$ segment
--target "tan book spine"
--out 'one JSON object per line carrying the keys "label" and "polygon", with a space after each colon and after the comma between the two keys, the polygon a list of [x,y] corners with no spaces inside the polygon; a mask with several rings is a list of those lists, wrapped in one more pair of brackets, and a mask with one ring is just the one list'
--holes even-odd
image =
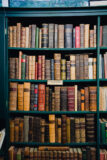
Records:
{"label": "tan book spine", "polygon": [[18,110],[23,110],[23,101],[24,95],[23,97],[24,92],[24,88],[23,84],[18,84]]}
{"label": "tan book spine", "polygon": [[17,39],[16,43],[17,47],[18,47],[22,46],[20,45],[21,41],[21,23],[17,23],[16,36],[17,36],[16,41]]}
{"label": "tan book spine", "polygon": [[30,109],[30,85],[32,85],[28,82],[24,82],[24,111],[29,111]]}
{"label": "tan book spine", "polygon": [[32,25],[29,25],[29,45],[28,45],[30,49],[31,47],[31,41],[32,37],[31,39],[32,32],[31,27],[32,29]]}
{"label": "tan book spine", "polygon": [[12,36],[13,38],[13,27],[11,25],[9,28],[9,47],[13,47],[13,41],[12,43],[13,39]]}
{"label": "tan book spine", "polygon": [[94,47],[94,30],[90,30],[90,46],[91,48]]}
{"label": "tan book spine", "polygon": [[41,63],[42,67],[42,80],[45,80],[45,55],[42,55],[41,57],[42,65]]}
{"label": "tan book spine", "polygon": [[70,55],[70,72],[71,80],[75,80],[75,55]]}
{"label": "tan book spine", "polygon": [[59,144],[60,142],[61,144],[61,134],[62,136],[61,131],[61,118],[58,118],[58,139],[57,139]]}
{"label": "tan book spine", "polygon": [[28,74],[29,76],[30,81],[32,76],[31,75],[32,68],[31,70],[32,66],[32,56],[30,56],[28,57],[29,61],[28,63],[29,65],[29,72]]}
{"label": "tan book spine", "polygon": [[104,88],[100,87],[100,97],[99,106],[99,110],[102,111],[103,110],[102,101],[102,93],[103,89]]}
{"label": "tan book spine", "polygon": [[60,111],[60,87],[55,87],[55,111]]}
{"label": "tan book spine", "polygon": [[42,29],[39,29],[39,48],[41,48],[41,44],[42,36]]}
{"label": "tan book spine", "polygon": [[23,51],[19,51],[19,79],[21,79],[21,58],[23,53],[21,52]]}
{"label": "tan book spine", "polygon": [[55,65],[54,63],[54,68],[55,74],[54,72],[55,76],[55,80],[60,80],[61,78],[61,54],[59,54],[55,53],[54,55]]}
{"label": "tan book spine", "polygon": [[90,24],[85,24],[85,48],[89,48],[89,30]]}
{"label": "tan book spine", "polygon": [[50,143],[55,143],[55,115],[49,115],[49,137]]}
{"label": "tan book spine", "polygon": [[93,79],[96,79],[96,58],[93,58]]}
{"label": "tan book spine", "polygon": [[25,30],[26,34],[26,40],[25,47],[28,48],[29,48],[29,27],[27,27],[25,28],[26,32]]}
{"label": "tan book spine", "polygon": [[58,48],[64,48],[64,25],[58,25]]}
{"label": "tan book spine", "polygon": [[36,57],[35,56],[31,56],[31,62],[32,60],[31,67],[31,79],[33,79],[34,81],[35,77],[35,65]]}
{"label": "tan book spine", "polygon": [[27,28],[23,27],[21,29],[21,47],[24,48],[25,48],[26,40],[26,29]]}
{"label": "tan book spine", "polygon": [[14,124],[15,122],[14,136],[15,134],[15,142],[19,142],[19,118],[15,118],[14,122],[15,120]]}
{"label": "tan book spine", "polygon": [[13,45],[11,46],[16,47],[16,26],[13,26],[13,38],[12,36],[13,41],[12,39]]}

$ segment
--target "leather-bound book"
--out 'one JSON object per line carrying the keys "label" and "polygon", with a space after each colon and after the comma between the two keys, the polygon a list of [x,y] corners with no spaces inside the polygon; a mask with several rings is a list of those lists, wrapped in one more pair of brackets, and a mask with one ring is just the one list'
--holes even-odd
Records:
{"label": "leather-bound book", "polygon": [[45,141],[45,119],[41,119],[40,121],[40,125],[41,135],[41,143],[44,143]]}
{"label": "leather-bound book", "polygon": [[29,160],[30,150],[30,148],[29,147],[25,147],[24,150],[24,160]]}
{"label": "leather-bound book", "polygon": [[31,84],[28,82],[24,82],[24,111],[29,111],[30,109],[30,88]]}
{"label": "leather-bound book", "polygon": [[9,109],[10,111],[14,111],[17,110],[17,83],[11,82],[10,81],[10,86],[9,99]]}
{"label": "leather-bound book", "polygon": [[94,30],[90,30],[89,33],[90,31],[90,39],[89,37],[90,41],[90,48],[94,47]]}
{"label": "leather-bound book", "polygon": [[58,140],[58,118],[55,118],[55,141],[57,144]]}
{"label": "leather-bound book", "polygon": [[[80,142],[80,119],[77,117],[75,117],[75,142],[78,143]],[[72,134],[72,133],[71,132],[71,134]]]}
{"label": "leather-bound book", "polygon": [[84,103],[85,111],[89,111],[89,88],[87,87],[84,88],[85,94],[84,93],[85,101],[85,105]]}
{"label": "leather-bound book", "polygon": [[71,142],[75,142],[75,121],[74,117],[71,117],[70,120],[70,126],[71,138]]}
{"label": "leather-bound book", "polygon": [[66,80],[66,59],[61,59],[61,80]]}
{"label": "leather-bound book", "polygon": [[77,110],[77,94],[78,88],[77,87],[79,86],[75,85],[74,88],[75,86],[75,100],[74,98],[75,102],[75,108],[74,106],[76,112]]}
{"label": "leather-bound book", "polygon": [[65,25],[62,24],[58,25],[58,48],[64,48],[64,26]]}
{"label": "leather-bound book", "polygon": [[25,28],[26,32],[25,30],[26,34],[26,37],[25,48],[29,48],[29,27],[27,27]]}
{"label": "leather-bound book", "polygon": [[67,119],[66,115],[63,115],[61,116],[62,120],[62,127],[61,125],[62,129],[61,127],[62,131],[62,143],[67,143],[67,128],[66,123]]}
{"label": "leather-bound book", "polygon": [[40,54],[38,57],[38,73],[37,71],[38,75],[38,80],[41,80],[42,78],[42,58]]}
{"label": "leather-bound book", "polygon": [[15,66],[15,58],[9,58],[9,78],[11,79],[15,79],[15,75],[16,71]]}
{"label": "leather-bound book", "polygon": [[84,24],[80,24],[80,47],[83,48],[84,48],[84,37],[85,31]]}
{"label": "leather-bound book", "polygon": [[76,54],[75,61],[75,72],[76,76],[75,74],[76,78],[76,79],[80,79],[80,71],[79,73],[80,67],[80,57],[79,59],[80,55],[78,54]]}
{"label": "leather-bound book", "polygon": [[42,30],[43,29],[39,28],[39,48],[43,47],[42,46]]}
{"label": "leather-bound book", "polygon": [[68,89],[68,111],[75,111],[75,86],[70,87],[66,88]]}
{"label": "leather-bound book", "polygon": [[58,151],[58,160],[62,160],[62,156],[61,151]]}
{"label": "leather-bound book", "polygon": [[29,79],[29,56],[26,55],[25,63],[26,61],[25,66],[26,70],[25,73],[25,79]]}
{"label": "leather-bound book", "polygon": [[72,48],[72,33],[73,25],[71,24],[65,24],[65,48]]}
{"label": "leather-bound book", "polygon": [[74,159],[77,160],[78,160],[78,153],[77,148],[74,148]]}
{"label": "leather-bound book", "polygon": [[54,72],[55,76],[55,80],[60,80],[61,78],[61,54],[57,53],[55,53],[54,56],[54,62],[55,60],[54,68],[55,74]]}
{"label": "leather-bound book", "polygon": [[91,158],[94,160],[98,159],[96,157],[96,148],[92,147],[90,148],[91,154]]}
{"label": "leather-bound book", "polygon": [[85,40],[84,38],[85,44],[85,48],[89,48],[89,30],[90,24],[85,24]]}
{"label": "leather-bound book", "polygon": [[34,148],[30,148],[29,155],[30,160],[33,160],[34,156]]}
{"label": "leather-bound book", "polygon": [[90,85],[89,90],[90,104],[90,108],[89,106],[90,110],[91,111],[96,111],[97,109],[97,87],[91,86]]}
{"label": "leather-bound book", "polygon": [[76,26],[75,29],[75,48],[80,48],[80,26]]}
{"label": "leather-bound book", "polygon": [[36,160],[37,160],[38,156],[37,158],[37,152],[38,154],[37,148],[34,148],[33,158]]}
{"label": "leather-bound book", "polygon": [[[41,141],[40,121],[41,121],[41,117],[36,117],[37,118],[36,121],[37,121],[36,125],[35,125],[37,129],[37,132],[35,132],[35,137],[37,138],[37,141],[36,142],[40,142]],[[37,137],[36,136],[37,136]]]}
{"label": "leather-bound book", "polygon": [[19,75],[19,59],[17,58],[15,58],[15,78],[18,79]]}
{"label": "leather-bound book", "polygon": [[34,95],[35,88],[35,84],[31,84],[30,91],[30,110],[33,111],[34,109],[34,97],[35,93]]}
{"label": "leather-bound book", "polygon": [[66,61],[66,72],[67,80],[70,80],[70,61]]}
{"label": "leather-bound book", "polygon": [[89,75],[88,72],[89,74],[88,67],[88,55],[84,55],[83,58],[83,71],[84,79],[89,79]]}
{"label": "leather-bound book", "polygon": [[[37,126],[38,122],[37,121],[37,117],[33,117],[33,130],[32,128],[33,134],[33,140],[34,142],[38,142],[38,135]],[[41,135],[40,131],[39,134]],[[40,128],[40,125],[39,126]]]}
{"label": "leather-bound book", "polygon": [[45,159],[48,160],[49,160],[49,151],[45,151]]}
{"label": "leather-bound book", "polygon": [[45,84],[39,84],[38,87],[38,93],[39,91],[38,98],[38,110],[40,111],[44,111],[45,109]]}
{"label": "leather-bound book", "polygon": [[70,148],[70,160],[74,160],[74,152],[73,148]]}
{"label": "leather-bound book", "polygon": [[85,160],[86,160],[86,148],[82,148],[82,159]]}
{"label": "leather-bound book", "polygon": [[41,159],[44,159],[45,160],[45,151],[42,151],[41,154]]}
{"label": "leather-bound book", "polygon": [[67,111],[67,87],[61,87],[60,92],[60,107],[62,111]]}
{"label": "leather-bound book", "polygon": [[62,132],[61,131],[61,118],[58,118],[57,120],[58,126],[58,130],[57,131],[58,135],[57,142],[60,143],[61,143]]}
{"label": "leather-bound book", "polygon": [[53,158],[54,154],[53,156],[53,151],[50,151],[49,158],[50,156],[50,160],[55,160]]}
{"label": "leather-bound book", "polygon": [[32,24],[31,29],[31,48],[35,48],[35,43],[36,31],[36,25],[34,24]]}
{"label": "leather-bound book", "polygon": [[52,96],[52,111],[55,111],[55,93],[53,91]]}
{"label": "leather-bound book", "polygon": [[35,77],[35,65],[36,57],[35,56],[31,56],[31,79],[33,79],[34,81]]}
{"label": "leather-bound book", "polygon": [[93,58],[93,79],[96,79],[96,73],[97,75],[96,70],[96,65],[97,61],[96,63],[97,59],[95,58]]}
{"label": "leather-bound book", "polygon": [[41,63],[42,67],[41,69],[42,71],[41,70],[42,74],[42,80],[45,80],[45,55],[42,55],[41,57],[41,61],[42,65]]}
{"label": "leather-bound book", "polygon": [[28,45],[30,49],[32,46],[32,25],[29,25],[29,44]]}
{"label": "leather-bound book", "polygon": [[44,23],[42,25],[42,48],[48,48],[49,44],[48,43],[48,34],[49,36],[48,29],[48,24]]}
{"label": "leather-bound book", "polygon": [[28,79],[31,80],[32,78],[32,56],[28,56]]}
{"label": "leather-bound book", "polygon": [[57,158],[57,151],[53,151],[53,159],[56,160],[57,160],[58,156]]}
{"label": "leather-bound book", "polygon": [[16,45],[17,47],[21,47],[21,23],[17,23],[16,34]]}
{"label": "leather-bound book", "polygon": [[45,125],[45,142],[48,143],[49,141],[49,124],[47,122]]}
{"label": "leather-bound book", "polygon": [[50,69],[51,75],[51,80],[54,80],[54,59],[51,59]]}
{"label": "leather-bound book", "polygon": [[33,142],[33,138],[34,130],[33,131],[34,128],[33,127],[34,117],[30,116],[29,117],[29,141],[32,142]]}
{"label": "leather-bound book", "polygon": [[45,151],[43,150],[50,151],[69,151],[70,148],[67,146],[39,146],[38,149],[38,151]]}
{"label": "leather-bound book", "polygon": [[8,152],[8,156],[9,160],[14,160],[14,146],[10,146],[12,147],[9,147]]}
{"label": "leather-bound book", "polygon": [[85,118],[80,118],[80,142],[84,143],[85,141],[86,143],[86,134],[85,130],[86,126],[85,122]]}
{"label": "leather-bound book", "polygon": [[21,47],[24,48],[25,48],[26,38],[26,32],[25,27],[21,27]]}
{"label": "leather-bound book", "polygon": [[39,151],[37,152],[38,160],[40,159],[41,160],[41,151]]}
{"label": "leather-bound book", "polygon": [[77,148],[78,154],[78,159],[81,160],[82,160],[82,150],[79,148]]}
{"label": "leather-bound book", "polygon": [[55,111],[60,111],[60,87],[56,87],[56,85],[54,89],[55,89]]}
{"label": "leather-bound book", "polygon": [[46,65],[45,72],[45,76],[46,80],[50,80],[51,78],[51,63],[50,65],[51,61],[49,60],[45,60],[45,67]]}
{"label": "leather-bound book", "polygon": [[46,87],[46,91],[45,102],[45,110],[48,111],[49,111],[49,87]]}
{"label": "leather-bound book", "polygon": [[79,89],[77,92],[77,111],[81,111],[81,93]]}
{"label": "leather-bound book", "polygon": [[39,48],[39,27],[36,27],[36,31],[35,44],[35,48]]}
{"label": "leather-bound book", "polygon": [[19,140],[19,121],[20,119],[19,118],[15,118],[14,121],[14,125],[15,123],[14,128],[14,132],[15,140],[14,138],[15,142],[19,142],[20,138]]}
{"label": "leather-bound book", "polygon": [[14,136],[15,131],[14,133],[15,127],[14,120],[11,119],[9,123],[10,125],[10,142],[14,142],[15,140],[15,134]]}
{"label": "leather-bound book", "polygon": [[58,48],[58,24],[55,24],[55,28],[54,37],[54,48]]}
{"label": "leather-bound book", "polygon": [[94,25],[94,47],[96,47],[97,43],[96,45],[97,41],[97,37],[96,39],[97,35],[97,27],[98,26]]}
{"label": "leather-bound book", "polygon": [[22,61],[21,63],[22,53],[23,55],[22,51],[19,51],[19,79],[21,79],[21,67]]}
{"label": "leather-bound book", "polygon": [[90,147],[86,147],[86,156],[87,160],[90,160],[91,158],[91,152]]}
{"label": "leather-bound book", "polygon": [[75,80],[76,76],[75,75],[75,67],[76,69],[75,65],[76,61],[75,63],[75,55],[70,55],[70,72],[71,80]]}
{"label": "leather-bound book", "polygon": [[62,159],[65,160],[66,160],[66,152],[64,150],[62,153]]}
{"label": "leather-bound book", "polygon": [[14,26],[13,27],[13,45],[11,46],[16,47],[16,28],[18,27]]}
{"label": "leather-bound book", "polygon": [[25,70],[26,62],[25,64],[26,55],[24,54],[22,54],[21,61],[21,79],[25,79]]}
{"label": "leather-bound book", "polygon": [[19,127],[19,141],[22,142],[24,141],[24,119],[22,118],[20,118]]}
{"label": "leather-bound book", "polygon": [[29,135],[28,137],[29,129],[29,116],[24,116],[24,142],[28,142],[29,140]]}
{"label": "leather-bound book", "polygon": [[103,26],[100,26],[100,48],[102,45],[102,36]]}
{"label": "leather-bound book", "polygon": [[39,79],[38,78],[38,62],[35,61],[35,80]]}
{"label": "leather-bound book", "polygon": [[24,85],[22,84],[18,84],[18,110],[22,110],[23,112],[24,106]]}
{"label": "leather-bound book", "polygon": [[55,25],[52,23],[50,23],[49,26],[49,48],[54,48],[54,34],[55,30],[54,32]]}
{"label": "leather-bound book", "polygon": [[49,111],[52,111],[52,90],[53,89],[49,88]]}
{"label": "leather-bound book", "polygon": [[55,115],[49,115],[49,139],[50,143],[55,143]]}
{"label": "leather-bound book", "polygon": [[80,75],[80,79],[84,79],[84,55],[80,54],[80,70],[79,68]]}
{"label": "leather-bound book", "polygon": [[76,39],[75,34],[75,28],[73,28],[73,48],[75,48],[75,43]]}
{"label": "leather-bound book", "polygon": [[81,111],[84,111],[85,109],[85,90],[83,89],[79,90],[81,91]]}
{"label": "leather-bound book", "polygon": [[9,37],[9,42],[8,43],[9,47],[13,47],[13,41],[12,43],[13,39],[12,36],[13,38],[13,26],[9,26],[9,34],[8,39]]}
{"label": "leather-bound book", "polygon": [[38,85],[36,83],[34,86],[34,111],[37,111],[38,109]]}
{"label": "leather-bound book", "polygon": [[70,117],[67,117],[67,143],[70,143],[71,139],[70,126]]}

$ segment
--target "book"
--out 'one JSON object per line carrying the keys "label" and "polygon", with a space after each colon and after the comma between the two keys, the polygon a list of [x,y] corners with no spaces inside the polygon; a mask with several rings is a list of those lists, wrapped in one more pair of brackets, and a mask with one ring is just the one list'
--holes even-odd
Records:
{"label": "book", "polygon": [[30,109],[30,85],[32,85],[28,82],[24,82],[24,111],[29,111]]}
{"label": "book", "polygon": [[58,48],[64,48],[64,25],[63,24],[59,24],[58,27]]}
{"label": "book", "polygon": [[10,87],[9,100],[9,109],[10,111],[14,111],[17,110],[17,81],[16,83],[12,82],[10,82]]}
{"label": "book", "polygon": [[72,24],[65,24],[65,48],[72,48],[72,34],[73,30],[72,32],[73,26]]}
{"label": "book", "polygon": [[39,91],[38,98],[38,110],[40,111],[44,111],[45,109],[45,85],[43,84],[39,84],[38,87],[38,93]]}
{"label": "book", "polygon": [[75,48],[80,48],[80,26],[76,26],[75,29]]}
{"label": "book", "polygon": [[50,134],[49,139],[50,143],[55,143],[55,115],[49,115],[49,136]]}

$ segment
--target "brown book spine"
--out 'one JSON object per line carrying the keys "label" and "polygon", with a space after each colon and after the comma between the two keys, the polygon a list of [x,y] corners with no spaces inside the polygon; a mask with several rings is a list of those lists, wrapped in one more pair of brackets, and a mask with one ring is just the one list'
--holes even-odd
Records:
{"label": "brown book spine", "polygon": [[14,26],[13,27],[13,41],[12,39],[13,45],[11,46],[16,47],[16,37],[17,39],[16,34],[16,28],[18,27]]}
{"label": "brown book spine", "polygon": [[67,143],[67,134],[66,121],[67,118],[66,115],[62,115],[62,143]]}
{"label": "brown book spine", "polygon": [[50,60],[46,60],[45,63],[46,68],[45,69],[45,74],[46,80],[50,80],[51,79],[51,75],[50,64]]}
{"label": "brown book spine", "polygon": [[80,79],[84,79],[84,65],[83,67],[84,63],[84,55],[80,55]]}
{"label": "brown book spine", "polygon": [[41,70],[42,74],[42,80],[45,80],[45,55],[42,55],[41,57],[42,69],[41,68],[42,72]]}
{"label": "brown book spine", "polygon": [[16,40],[16,45],[17,47],[21,47],[21,23],[17,23],[16,36],[17,37]]}
{"label": "brown book spine", "polygon": [[31,84],[28,82],[24,82],[24,111],[29,111],[30,109],[30,88]]}
{"label": "brown book spine", "polygon": [[15,78],[18,79],[19,77],[19,62],[18,58],[15,58],[15,67],[16,71]]}
{"label": "brown book spine", "polygon": [[80,142],[80,123],[79,118],[75,118],[75,142],[78,143]]}
{"label": "brown book spine", "polygon": [[31,75],[32,69],[32,56],[28,56],[28,61],[29,67],[28,65],[29,71],[28,70],[29,78],[31,81],[32,77],[32,73]]}
{"label": "brown book spine", "polygon": [[90,24],[85,24],[85,40],[84,38],[85,44],[85,48],[89,48],[89,30]]}
{"label": "brown book spine", "polygon": [[96,111],[97,109],[97,88],[93,86],[91,87],[89,87],[89,91],[90,103],[90,111]]}
{"label": "brown book spine", "polygon": [[38,97],[38,110],[40,111],[44,111],[45,109],[45,85],[43,84],[39,84],[38,87],[39,94]]}
{"label": "brown book spine", "polygon": [[54,63],[55,66],[54,67],[55,71],[54,69],[55,72],[54,75],[55,73],[55,80],[60,80],[61,78],[61,54],[59,54],[55,53],[54,56],[55,65]]}
{"label": "brown book spine", "polygon": [[24,61],[26,61],[25,66],[26,64],[25,69],[26,67],[25,78],[28,79],[29,79],[29,58],[30,57],[26,56],[26,60]]}
{"label": "brown book spine", "polygon": [[40,121],[41,125],[40,123],[41,127],[41,129],[40,127],[41,131],[41,143],[44,143],[45,141],[45,119],[41,119],[41,123]]}
{"label": "brown book spine", "polygon": [[38,78],[38,62],[35,62],[35,80],[39,79]]}
{"label": "brown book spine", "polygon": [[94,30],[90,30],[90,48],[94,47]]}
{"label": "brown book spine", "polygon": [[42,61],[41,56],[38,56],[38,80],[41,80],[42,78]]}
{"label": "brown book spine", "polygon": [[96,58],[93,58],[93,79],[96,79],[96,62],[97,64],[96,60],[97,62]]}
{"label": "brown book spine", "polygon": [[13,47],[13,41],[12,43],[13,39],[12,36],[13,38],[13,26],[9,26],[9,47]]}
{"label": "brown book spine", "polygon": [[61,131],[61,118],[58,118],[58,140],[57,138],[58,143],[61,143],[62,132]]}
{"label": "brown book spine", "polygon": [[23,55],[22,51],[19,51],[19,79],[21,79],[21,63],[22,53]]}
{"label": "brown book spine", "polygon": [[15,126],[14,127],[15,123],[14,125],[14,120],[10,120],[10,142],[14,142],[15,140],[14,130]]}
{"label": "brown book spine", "polygon": [[64,25],[58,25],[58,48],[64,48]]}
{"label": "brown book spine", "polygon": [[62,80],[66,80],[66,59],[61,59],[61,78]]}
{"label": "brown book spine", "polygon": [[16,111],[17,109],[17,83],[11,82],[10,83],[10,87],[9,100],[9,110],[12,111]]}
{"label": "brown book spine", "polygon": [[52,111],[55,111],[55,93],[52,93]]}
{"label": "brown book spine", "polygon": [[42,40],[42,31],[40,27],[39,32],[39,48],[43,47],[41,46]]}
{"label": "brown book spine", "polygon": [[55,87],[55,111],[60,111],[60,87]]}
{"label": "brown book spine", "polygon": [[84,89],[81,89],[81,111],[84,111],[85,109],[85,105],[84,107],[85,103],[85,94],[84,96],[85,92]]}
{"label": "brown book spine", "polygon": [[50,143],[55,143],[55,115],[49,115],[49,137]]}
{"label": "brown book spine", "polygon": [[100,26],[100,48],[102,45],[102,36],[103,26]]}
{"label": "brown book spine", "polygon": [[23,84],[18,84],[18,110],[22,110],[23,112],[24,106],[24,88]]}
{"label": "brown book spine", "polygon": [[46,97],[45,97],[46,99],[45,104],[46,102],[45,106],[45,110],[48,111],[49,111],[49,87],[46,87]]}
{"label": "brown book spine", "polygon": [[31,34],[32,36],[32,25],[29,25],[29,44],[28,45],[30,49],[31,47],[31,43],[32,39]]}
{"label": "brown book spine", "polygon": [[20,140],[19,137],[19,118],[15,118],[14,122],[15,120],[14,124],[15,123],[14,136],[15,134],[15,142],[18,142]]}
{"label": "brown book spine", "polygon": [[76,76],[75,78],[75,65],[76,67],[75,62],[76,64],[75,59],[75,55],[70,55],[70,72],[71,80],[75,80]]}
{"label": "brown book spine", "polygon": [[86,87],[84,88],[85,92],[84,97],[85,95],[85,111],[89,111],[89,89],[90,88]]}
{"label": "brown book spine", "polygon": [[[89,79],[89,75],[88,77],[89,74],[88,67],[88,55],[83,55],[83,71],[84,79]],[[81,78],[82,78],[82,77],[81,76]]]}
{"label": "brown book spine", "polygon": [[22,142],[23,142],[24,138],[24,122],[23,118],[21,118],[19,124],[19,141]]}
{"label": "brown book spine", "polygon": [[94,47],[96,47],[96,34],[97,36],[96,31],[97,33],[96,25],[94,25]]}
{"label": "brown book spine", "polygon": [[10,79],[15,79],[15,71],[16,73],[15,66],[15,58],[9,58],[9,75]]}
{"label": "brown book spine", "polygon": [[24,48],[25,48],[26,36],[26,31],[25,27],[22,27],[21,30],[21,47]]}

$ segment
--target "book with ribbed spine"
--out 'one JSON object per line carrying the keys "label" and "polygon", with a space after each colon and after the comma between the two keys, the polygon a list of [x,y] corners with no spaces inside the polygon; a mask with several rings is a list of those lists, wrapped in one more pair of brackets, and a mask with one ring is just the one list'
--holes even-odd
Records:
{"label": "book with ribbed spine", "polygon": [[46,87],[46,95],[45,99],[46,97],[45,104],[46,102],[45,106],[45,110],[48,111],[49,111],[49,87]]}
{"label": "book with ribbed spine", "polygon": [[20,42],[21,44],[21,23],[17,23],[16,27],[17,25],[16,34],[16,38],[17,36],[16,41],[16,46],[19,47],[21,46]]}
{"label": "book with ribbed spine", "polygon": [[30,109],[30,88],[31,84],[28,82],[24,82],[24,111],[29,111]]}
{"label": "book with ribbed spine", "polygon": [[67,143],[70,143],[71,139],[70,126],[70,117],[67,117],[67,122],[66,120],[67,124],[66,123],[67,126]]}
{"label": "book with ribbed spine", "polygon": [[56,85],[54,89],[55,89],[55,111],[60,111],[60,87],[56,87]]}
{"label": "book with ribbed spine", "polygon": [[89,30],[90,24],[85,24],[85,36],[84,34],[85,38],[84,40],[85,42],[85,46],[83,47],[88,48],[89,48]]}
{"label": "book with ribbed spine", "polygon": [[30,91],[30,110],[33,111],[34,109],[34,94],[35,88],[35,84],[31,84]]}
{"label": "book with ribbed spine", "polygon": [[94,47],[96,47],[96,43],[97,43],[96,39],[97,35],[97,27],[98,26],[94,25]]}
{"label": "book with ribbed spine", "polygon": [[85,106],[85,111],[89,111],[89,88],[87,87],[84,88],[85,92],[84,97],[85,97],[85,101],[84,108]]}
{"label": "book with ribbed spine", "polygon": [[80,69],[79,68],[80,75],[80,79],[84,79],[84,55],[80,54],[80,63],[79,61]]}
{"label": "book with ribbed spine", "polygon": [[24,107],[24,85],[22,84],[18,84],[18,110],[19,110],[23,111]]}
{"label": "book with ribbed spine", "polygon": [[68,108],[68,111],[75,111],[75,86],[72,86],[67,88],[68,90],[68,95],[67,93],[68,97],[68,106],[67,104]]}
{"label": "book with ribbed spine", "polygon": [[21,79],[25,79],[25,70],[26,62],[25,64],[26,55],[24,54],[22,54],[21,61]]}
{"label": "book with ribbed spine", "polygon": [[67,130],[66,126],[67,116],[66,115],[62,115],[61,117],[62,121],[62,129],[61,127],[62,131],[62,143],[67,143]]}
{"label": "book with ribbed spine", "polygon": [[21,63],[22,53],[23,55],[22,51],[19,51],[19,79],[21,79],[21,65],[22,61]]}
{"label": "book with ribbed spine", "polygon": [[52,23],[50,23],[49,26],[49,48],[54,48],[54,35],[55,29],[54,31],[55,25]]}
{"label": "book with ribbed spine", "polygon": [[51,78],[51,60],[50,59],[46,59],[45,62],[45,67],[46,65],[45,70],[45,74],[46,80],[50,80]]}
{"label": "book with ribbed spine", "polygon": [[39,48],[39,27],[36,27],[36,31],[35,40],[35,48]]}
{"label": "book with ribbed spine", "polygon": [[48,24],[44,23],[42,25],[42,48],[47,48],[48,46],[48,34],[49,36],[48,29]]}
{"label": "book with ribbed spine", "polygon": [[89,89],[90,103],[90,110],[92,111],[96,111],[97,109],[97,88],[94,86],[90,86]]}
{"label": "book with ribbed spine", "polygon": [[63,24],[59,24],[58,27],[58,48],[64,48],[64,25]]}
{"label": "book with ribbed spine", "polygon": [[16,26],[13,26],[13,42],[12,46],[15,47],[16,47]]}
{"label": "book with ribbed spine", "polygon": [[54,39],[54,48],[58,48],[58,24],[55,24],[55,28]]}
{"label": "book with ribbed spine", "polygon": [[60,92],[60,109],[63,111],[67,111],[67,87],[61,87]]}
{"label": "book with ribbed spine", "polygon": [[89,73],[88,68],[89,70],[88,63],[88,55],[86,55],[88,54],[84,55],[83,60],[83,68],[84,72],[83,70],[84,78],[85,79],[89,79]]}
{"label": "book with ribbed spine", "polygon": [[94,30],[90,30],[89,33],[90,31],[90,39],[89,37],[90,41],[90,48],[94,47]]}
{"label": "book with ribbed spine", "polygon": [[36,25],[34,24],[32,24],[31,29],[31,48],[35,48],[35,44],[36,44],[35,42],[36,38],[35,40],[36,34]]}
{"label": "book with ribbed spine", "polygon": [[66,80],[66,59],[61,59],[61,78],[62,80]]}
{"label": "book with ribbed spine", "polygon": [[84,48],[84,42],[85,44],[84,39],[84,32],[85,28],[84,30],[84,24],[80,24],[80,47],[83,48]]}
{"label": "book with ribbed spine", "polygon": [[38,80],[41,80],[42,78],[42,58],[40,54],[38,57],[38,73],[37,71],[38,75]]}
{"label": "book with ribbed spine", "polygon": [[10,81],[10,86],[9,99],[9,109],[10,111],[14,111],[17,110],[17,83],[11,82]]}
{"label": "book with ribbed spine", "polygon": [[81,89],[81,111],[84,111],[85,109],[85,90],[83,89]]}
{"label": "book with ribbed spine", "polygon": [[36,83],[34,86],[34,111],[37,111],[38,109],[38,85]]}
{"label": "book with ribbed spine", "polygon": [[75,48],[80,48],[80,26],[76,26],[75,29]]}
{"label": "book with ribbed spine", "polygon": [[75,80],[75,55],[70,55],[70,74],[71,80]]}
{"label": "book with ribbed spine", "polygon": [[38,110],[40,111],[44,111],[45,109],[45,85],[43,84],[39,84],[38,87],[38,93],[39,91],[38,98]]}
{"label": "book with ribbed spine", "polygon": [[55,76],[55,80],[60,80],[61,78],[61,61],[60,63],[61,59],[61,54],[55,53],[54,56],[54,63],[55,61],[54,66],[54,70],[55,74],[54,72]]}
{"label": "book with ribbed spine", "polygon": [[25,28],[26,32],[25,30],[26,34],[26,39],[25,48],[29,48],[29,27],[27,27]]}
{"label": "book with ribbed spine", "polygon": [[49,139],[50,143],[55,143],[55,115],[49,115]]}
{"label": "book with ribbed spine", "polygon": [[67,80],[70,80],[70,61],[66,61],[66,72]]}
{"label": "book with ribbed spine", "polygon": [[15,64],[15,58],[9,58],[9,75],[10,79],[15,79],[16,75],[15,77],[15,70],[16,72],[15,67],[16,69]]}
{"label": "book with ribbed spine", "polygon": [[76,78],[76,79],[80,79],[80,71],[79,73],[80,67],[80,55],[78,53],[75,58],[75,72],[76,76],[75,74]]}
{"label": "book with ribbed spine", "polygon": [[65,24],[65,48],[72,48],[72,33],[73,25],[71,24]]}
{"label": "book with ribbed spine", "polygon": [[54,59],[51,59],[50,67],[51,69],[50,68],[51,72],[51,80],[54,80]]}
{"label": "book with ribbed spine", "polygon": [[23,48],[25,48],[26,38],[26,31],[25,27],[21,27],[21,45],[19,45]]}
{"label": "book with ribbed spine", "polygon": [[41,61],[42,69],[41,67],[42,72],[41,70],[42,74],[42,80],[45,80],[45,55],[42,55],[41,57]]}

